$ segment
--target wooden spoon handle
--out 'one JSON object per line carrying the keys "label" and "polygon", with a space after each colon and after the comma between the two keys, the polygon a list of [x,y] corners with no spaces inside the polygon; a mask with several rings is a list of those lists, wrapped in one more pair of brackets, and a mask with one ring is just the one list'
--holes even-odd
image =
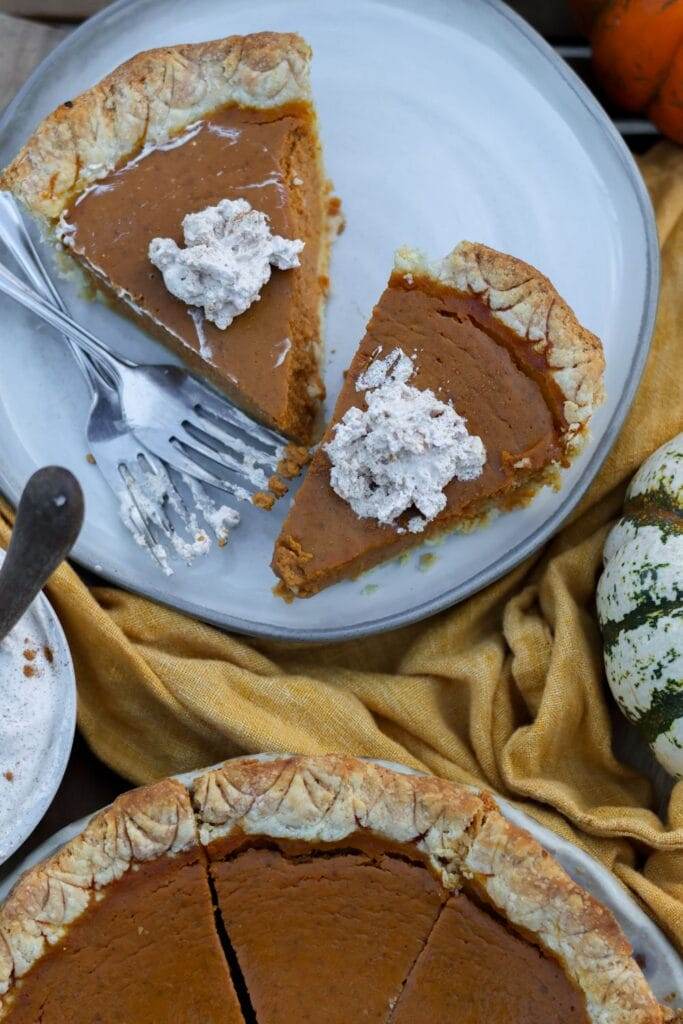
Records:
{"label": "wooden spoon handle", "polygon": [[0,571],[0,641],[6,636],[21,617],[57,567],[67,556],[79,534],[83,520],[84,502],[81,487],[72,473],[63,467],[50,466],[37,471],[29,480],[20,499],[10,544]]}

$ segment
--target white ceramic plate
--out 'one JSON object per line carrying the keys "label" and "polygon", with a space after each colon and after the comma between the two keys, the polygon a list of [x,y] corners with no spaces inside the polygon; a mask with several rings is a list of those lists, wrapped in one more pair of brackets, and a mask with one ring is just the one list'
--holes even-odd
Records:
{"label": "white ceramic plate", "polygon": [[[266,29],[300,31],[314,47],[313,80],[329,170],[344,204],[348,227],[335,246],[327,332],[327,386],[332,401],[373,306],[386,283],[395,247],[408,242],[441,256],[463,238],[479,240],[528,260],[548,274],[584,323],[603,338],[607,357],[607,404],[594,416],[593,442],[565,478],[561,493],[544,491],[531,506],[466,537],[450,536],[435,551],[428,572],[416,552],[406,565],[388,564],[359,581],[342,583],[309,600],[288,605],[272,595],[271,553],[287,503],[267,515],[250,509],[232,544],[166,581],[120,525],[113,496],[85,458],[86,389],[75,365],[54,333],[2,298],[0,421],[3,455],[0,483],[12,499],[38,465],[58,461],[76,472],[86,492],[87,517],[74,557],[108,579],[212,622],[245,632],[306,640],[341,639],[401,625],[453,604],[500,576],[541,544],[579,500],[613,442],[631,403],[648,347],[656,304],[659,258],[650,204],[632,159],[604,113],[570,70],[536,34],[498,0],[349,0],[344,6],[325,0],[120,0],[80,28],[48,57],[5,114],[0,127],[0,162],[8,162],[41,117],[141,48]],[[82,301],[70,284],[59,284],[75,316],[121,352],[151,363],[171,358],[140,331],[102,305]]]}
{"label": "white ceramic plate", "polygon": [[[72,747],[76,718],[76,695],[75,676],[68,646],[58,619],[42,592],[0,646],[0,865],[6,860],[30,834],[44,815],[62,780]],[[0,550],[0,565],[4,559],[4,552]]]}
{"label": "white ceramic plate", "polygon": [[[502,811],[509,819],[528,831],[560,862],[573,879],[612,910],[626,935],[654,993],[661,1002],[673,1007],[683,1006],[683,966],[678,954],[657,926],[640,908],[626,890],[604,866],[574,845],[561,838],[503,799],[497,798]],[[4,900],[23,872],[53,854],[82,830],[90,818],[86,817],[62,829],[30,854],[12,873],[0,882],[0,901]],[[394,770],[411,774],[412,770],[400,764],[369,759]],[[180,781],[187,785],[202,772],[196,771],[176,776]],[[287,755],[251,755],[264,760]]]}

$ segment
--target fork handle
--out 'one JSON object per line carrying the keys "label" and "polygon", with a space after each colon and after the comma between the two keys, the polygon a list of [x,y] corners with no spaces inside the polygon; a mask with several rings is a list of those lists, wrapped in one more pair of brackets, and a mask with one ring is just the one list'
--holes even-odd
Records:
{"label": "fork handle", "polygon": [[[5,191],[0,191],[0,237],[37,293],[46,301],[67,315],[69,310],[49,275],[28,231],[17,205],[12,195]],[[116,387],[116,377],[111,368],[109,362],[102,357],[85,351],[68,335],[62,334],[82,371],[97,392],[102,382],[111,387]]]}
{"label": "fork handle", "polygon": [[82,327],[67,314],[43,299],[39,294],[9,271],[7,267],[0,263],[0,290],[59,330],[88,353],[98,363],[105,362],[107,368],[118,380],[119,372],[119,362],[132,368],[136,365],[122,357],[114,357],[95,336]]}
{"label": "fork handle", "polygon": [[80,531],[84,513],[84,501],[81,487],[73,474],[67,469],[56,466],[49,466],[35,472],[29,480],[21,496],[9,547],[0,571],[0,641],[6,636],[23,615],[56,568],[70,552]]}

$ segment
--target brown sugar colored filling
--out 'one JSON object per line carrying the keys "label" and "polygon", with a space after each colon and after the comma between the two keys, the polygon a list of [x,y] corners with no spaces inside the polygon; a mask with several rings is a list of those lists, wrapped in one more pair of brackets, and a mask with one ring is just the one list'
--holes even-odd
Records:
{"label": "brown sugar colored filling", "polygon": [[66,937],[29,970],[30,985],[18,983],[7,1024],[259,1024],[450,1024],[457,1019],[460,1024],[587,1024],[584,999],[552,958],[501,922],[473,893],[453,895],[444,890],[416,851],[360,835],[324,847],[244,837],[214,842],[207,849],[139,865],[125,880],[106,887],[101,898],[73,923]]}
{"label": "brown sugar colored filling", "polygon": [[130,870],[122,880],[110,883],[96,902],[72,924],[66,936],[35,963],[25,979],[31,983],[17,983],[7,1021],[11,1024],[200,1024],[241,1024],[243,1018],[216,930],[203,850],[175,857],[163,857]]}
{"label": "brown sugar colored filling", "polygon": [[[419,539],[477,519],[494,503],[503,509],[526,503],[542,480],[552,477],[553,467],[565,460],[561,436],[565,426],[562,395],[549,374],[543,353],[534,353],[500,323],[481,300],[418,278],[408,286],[403,276],[395,273],[375,309],[365,335],[348,372],[331,421],[336,424],[352,406],[363,407],[364,395],[356,390],[355,381],[380,351],[386,356],[397,346],[414,360],[415,371],[409,383],[419,389],[431,389],[441,401],[451,401],[458,413],[466,418],[469,432],[482,437],[488,456],[480,477],[470,481],[453,480],[445,487],[447,506]],[[332,490],[329,480],[330,463],[322,449],[318,451],[291,509],[275,549],[273,568],[288,590],[305,597],[340,579],[357,575],[415,543],[415,536],[355,515],[349,505]],[[398,524],[403,525],[412,516],[410,510]],[[325,543],[309,544],[313,538],[325,538]]]}
{"label": "brown sugar colored filling", "polygon": [[327,1024],[449,1024],[549,1024],[586,1024],[585,1000],[552,958],[505,926],[475,896],[447,894],[416,854],[399,846],[392,848],[359,834],[323,850],[298,843],[270,842],[238,847],[217,843],[208,849],[217,902],[244,979],[257,1020],[263,1024],[291,1024],[295,1021]]}
{"label": "brown sugar colored filling", "polygon": [[[66,211],[65,220],[74,227],[71,251],[113,300],[129,299],[120,306],[131,315],[144,318],[144,327],[179,353],[192,368],[205,375],[250,412],[298,440],[309,442],[323,389],[319,369],[321,308],[327,286],[327,185],[321,181],[318,146],[311,109],[295,104],[272,111],[229,108],[213,113],[180,145],[163,147],[128,162],[88,190]],[[148,260],[148,245],[154,237],[170,237],[181,245],[183,217],[224,200],[242,198],[269,217],[272,233],[305,241],[300,267],[286,271],[274,270],[259,299],[224,331],[205,320],[199,331],[186,305],[167,292],[161,275]]]}

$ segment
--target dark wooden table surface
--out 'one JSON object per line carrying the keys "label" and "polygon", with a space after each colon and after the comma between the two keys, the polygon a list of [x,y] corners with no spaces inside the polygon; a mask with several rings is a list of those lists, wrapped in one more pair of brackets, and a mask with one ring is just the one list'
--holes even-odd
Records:
{"label": "dark wooden table surface", "polygon": [[[99,0],[0,0],[0,112],[41,59],[84,18],[106,5]],[[0,878],[11,870],[32,849],[66,824],[94,811],[108,803],[131,784],[107,768],[91,751],[78,733],[63,782],[49,809],[39,825],[23,846],[0,869]],[[510,4],[532,23],[556,48],[593,89],[596,84],[591,80],[588,45],[578,34],[565,0],[511,0]],[[657,137],[653,125],[628,116],[607,107],[632,148],[637,152],[645,150]],[[644,756],[640,745],[627,727],[620,723],[619,744],[629,760],[643,763]],[[646,770],[650,765],[650,759],[645,757]]]}

